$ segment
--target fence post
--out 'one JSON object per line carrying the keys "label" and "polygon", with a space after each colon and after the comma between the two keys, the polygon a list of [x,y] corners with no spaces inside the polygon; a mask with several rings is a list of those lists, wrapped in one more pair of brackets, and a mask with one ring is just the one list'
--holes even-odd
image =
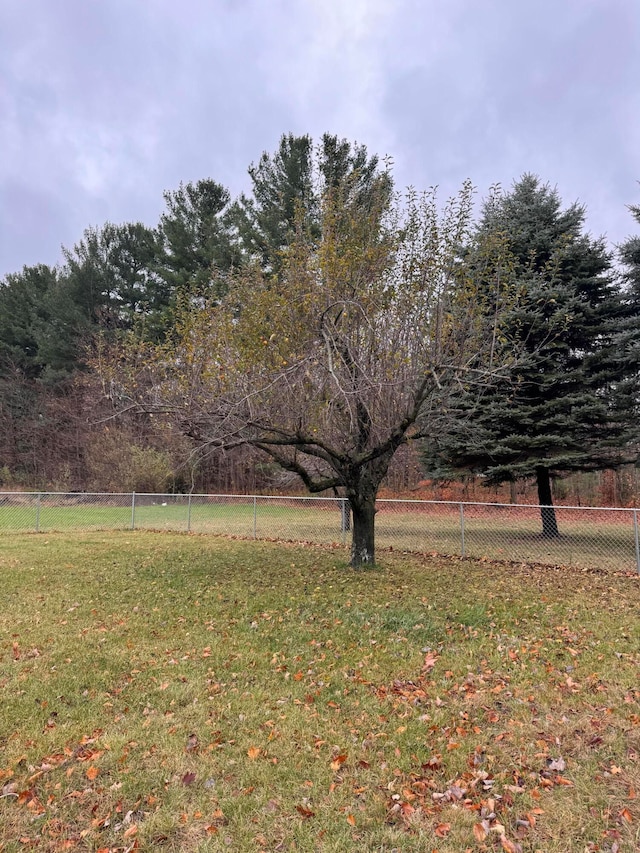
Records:
{"label": "fence post", "polygon": [[257,498],[254,494],[253,501],[253,539],[255,540],[257,537]]}
{"label": "fence post", "polygon": [[464,506],[461,502],[459,506],[460,514],[461,536],[461,555],[464,559],[465,555],[465,531],[464,510]]}
{"label": "fence post", "polygon": [[640,575],[640,541],[638,523],[638,514],[636,509],[634,509],[633,512],[634,532],[635,544],[636,566],[637,571]]}
{"label": "fence post", "polygon": [[40,532],[40,520],[41,498],[41,493],[38,493],[37,497],[36,506],[36,513],[35,532]]}
{"label": "fence post", "polygon": [[189,493],[188,498],[188,507],[187,528],[187,532],[191,532],[191,493]]}
{"label": "fence post", "polygon": [[135,490],[133,493],[132,491],[131,514],[131,530],[135,530],[135,494],[136,496]]}
{"label": "fence post", "polygon": [[343,547],[346,546],[346,535],[349,524],[350,519],[347,513],[350,512],[350,508],[347,507],[347,502],[346,498],[341,498],[341,517],[342,539],[342,543]]}

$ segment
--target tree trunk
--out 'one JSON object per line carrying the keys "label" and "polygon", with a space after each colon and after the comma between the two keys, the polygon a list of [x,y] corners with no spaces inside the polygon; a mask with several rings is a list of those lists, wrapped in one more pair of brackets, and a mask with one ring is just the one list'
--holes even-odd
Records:
{"label": "tree trunk", "polygon": [[350,497],[349,501],[353,515],[353,524],[351,558],[351,566],[355,568],[365,565],[373,566],[375,562],[374,527],[375,509],[375,496],[364,498],[360,496],[356,498]]}
{"label": "tree trunk", "polygon": [[550,475],[548,469],[544,467],[538,467],[536,470],[536,476],[538,495],[538,499],[540,507],[543,531],[544,538],[555,538],[559,536],[555,510],[553,506]]}

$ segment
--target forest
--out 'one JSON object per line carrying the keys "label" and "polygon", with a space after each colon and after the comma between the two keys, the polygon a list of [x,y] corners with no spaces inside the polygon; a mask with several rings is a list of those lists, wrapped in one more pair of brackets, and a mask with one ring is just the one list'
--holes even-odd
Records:
{"label": "forest", "polygon": [[433,193],[399,192],[385,163],[362,147],[326,133],[319,142],[290,134],[249,168],[251,191],[236,198],[210,177],[164,192],[164,209],[155,227],[135,222],[88,227],[73,248],[63,248],[59,264],[26,266],[0,281],[0,489],[18,490],[255,492],[306,489],[347,494],[356,513],[360,494],[385,490],[406,493],[427,481],[436,484],[429,497],[459,494],[491,500],[497,494],[549,504],[555,496],[630,504],[637,498],[640,325],[640,206],[629,206],[629,239],[617,247],[589,234],[586,210],[579,203],[567,203],[541,178],[527,173],[476,204],[472,186],[465,184],[456,198],[443,202]]}

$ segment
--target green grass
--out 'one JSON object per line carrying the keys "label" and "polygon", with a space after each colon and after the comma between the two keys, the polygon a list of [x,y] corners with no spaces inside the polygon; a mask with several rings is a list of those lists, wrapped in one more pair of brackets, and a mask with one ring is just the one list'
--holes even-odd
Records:
{"label": "green grass", "polygon": [[[561,535],[556,541],[542,538],[537,512],[514,508],[465,510],[465,555],[473,557],[616,570],[635,571],[636,565],[633,519],[630,513],[614,512],[598,516],[586,510],[578,512],[556,508]],[[135,511],[134,525],[137,529],[187,531],[249,538],[305,541],[323,544],[348,544],[348,536],[340,530],[340,515],[337,505],[331,502],[306,502],[277,503],[259,499],[255,507],[252,502],[229,498],[216,502],[194,502],[189,510],[186,496],[178,496],[166,505],[143,503],[139,498]],[[458,506],[428,505],[417,511],[412,504],[383,504],[376,521],[378,547],[403,551],[460,555],[462,547]],[[0,532],[71,530],[130,529],[132,524],[131,499],[123,495],[121,507],[87,503],[60,505],[52,498],[45,499],[39,506],[35,495],[28,504],[18,506],[0,505]]]}
{"label": "green grass", "polygon": [[501,567],[490,562],[386,555],[380,568],[354,573],[339,550],[139,532],[4,536],[0,545],[0,848],[6,853],[21,850],[140,851],[295,850],[437,851],[516,850],[552,853],[638,849],[640,817],[640,584],[623,574]]}

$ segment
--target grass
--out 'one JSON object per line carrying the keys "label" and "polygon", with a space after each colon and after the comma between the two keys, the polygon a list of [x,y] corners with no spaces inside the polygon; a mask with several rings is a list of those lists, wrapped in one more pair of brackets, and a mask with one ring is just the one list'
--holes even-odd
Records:
{"label": "grass", "polygon": [[142,851],[432,851],[633,851],[640,843],[640,658],[639,581],[621,574],[499,567],[489,562],[385,555],[381,567],[361,573],[349,570],[341,550],[139,532],[3,537],[0,555],[0,848],[5,853],[21,850]]}
{"label": "grass", "polygon": [[[465,511],[465,555],[472,557],[617,570],[635,570],[637,562],[632,513],[610,512],[600,516],[589,511],[556,510],[562,536],[553,540],[542,538],[537,512],[514,507],[488,509],[467,507]],[[189,508],[186,496],[178,496],[165,505],[138,498],[133,522],[137,529],[187,531],[245,537],[307,541],[322,544],[341,544],[349,538],[340,530],[340,513],[335,502],[276,502],[259,499],[256,505],[243,499],[224,498],[213,501],[195,500]],[[405,551],[459,555],[462,550],[459,507],[426,503],[418,512],[411,504],[387,503],[377,515],[376,536],[379,547]],[[38,504],[36,495],[21,505],[0,505],[0,532],[120,529],[130,529],[132,522],[131,497],[122,495],[120,506],[85,503],[58,503],[59,498],[48,498]]]}

